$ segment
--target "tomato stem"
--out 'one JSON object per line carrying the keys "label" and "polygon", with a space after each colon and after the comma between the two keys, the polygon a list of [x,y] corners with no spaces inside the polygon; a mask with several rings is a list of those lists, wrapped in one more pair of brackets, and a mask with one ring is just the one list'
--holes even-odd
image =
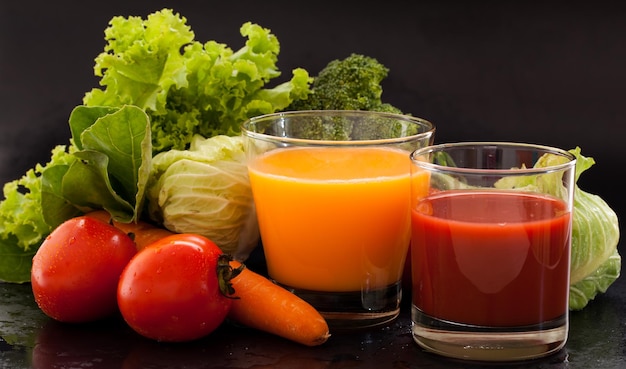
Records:
{"label": "tomato stem", "polygon": [[231,296],[235,294],[235,290],[232,285],[231,280],[236,277],[242,272],[245,267],[243,263],[237,268],[233,268],[230,263],[233,259],[231,255],[227,254],[222,254],[218,257],[217,268],[217,272],[218,282],[221,293],[225,296],[231,298],[236,299],[239,297]]}

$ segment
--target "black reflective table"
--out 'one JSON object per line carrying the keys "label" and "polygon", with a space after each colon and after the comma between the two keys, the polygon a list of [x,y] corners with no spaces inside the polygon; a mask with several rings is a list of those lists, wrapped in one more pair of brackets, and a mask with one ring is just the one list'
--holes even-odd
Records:
{"label": "black reflective table", "polygon": [[570,337],[566,347],[555,355],[536,361],[506,364],[478,364],[447,359],[424,352],[413,342],[410,331],[409,305],[405,301],[400,318],[390,326],[361,332],[333,334],[327,343],[318,347],[307,347],[266,334],[226,323],[206,338],[192,342],[176,344],[158,343],[138,336],[117,316],[97,323],[76,325],[62,324],[49,319],[37,308],[29,285],[0,284],[0,369],[55,368],[125,369],[138,368],[311,368],[479,368],[483,367],[534,368],[626,368],[626,322],[622,317],[626,316],[626,278],[616,281],[605,294],[599,296],[584,309],[570,314]]}

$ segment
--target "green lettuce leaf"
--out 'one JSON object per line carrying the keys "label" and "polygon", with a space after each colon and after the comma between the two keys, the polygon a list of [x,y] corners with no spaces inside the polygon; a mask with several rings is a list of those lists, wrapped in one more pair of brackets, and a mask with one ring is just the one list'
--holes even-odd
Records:
{"label": "green lettuce leaf", "polygon": [[148,16],[145,20],[138,17],[114,17],[105,32],[106,48],[96,59],[95,74],[102,77],[100,83],[105,89],[93,89],[84,96],[83,103],[88,106],[119,106],[130,104],[143,108],[150,117],[154,154],[172,149],[183,150],[188,147],[194,135],[199,134],[204,137],[219,135],[236,135],[240,130],[239,126],[245,119],[257,115],[275,112],[288,106],[293,100],[306,97],[309,93],[312,80],[303,68],[294,69],[291,80],[269,88],[269,82],[281,75],[276,65],[280,47],[278,40],[269,30],[250,22],[244,23],[240,29],[241,35],[247,38],[245,46],[236,51],[217,41],[199,42],[183,17],[169,9],[163,9]]}
{"label": "green lettuce leaf", "polygon": [[18,246],[18,242],[15,236],[11,235],[7,237],[0,239],[0,281],[15,283],[20,283],[29,282],[32,262],[31,262],[36,252],[36,248],[30,248],[26,250]]}
{"label": "green lettuce leaf", "polygon": [[30,281],[30,267],[32,257],[41,243],[42,239],[52,231],[53,227],[46,222],[42,209],[41,201],[45,194],[44,182],[42,178],[44,173],[58,167],[64,168],[76,160],[71,153],[71,148],[64,145],[59,145],[54,148],[49,162],[43,165],[37,164],[34,168],[30,169],[20,178],[5,184],[3,188],[4,200],[0,202],[0,281],[19,283]]}
{"label": "green lettuce leaf", "polygon": [[73,135],[69,146],[59,145],[52,152],[52,159],[45,165],[37,165],[20,179],[4,184],[4,200],[0,202],[0,272],[0,280],[18,283],[29,282],[32,257],[45,237],[57,226],[68,219],[94,209],[106,209],[119,221],[129,222],[138,219],[143,206],[145,190],[151,167],[151,135],[149,119],[143,110],[134,106],[115,107],[90,107],[78,106],[70,116],[70,128]]}
{"label": "green lettuce leaf", "polygon": [[106,154],[97,151],[83,150],[74,154],[79,160],[69,167],[62,180],[62,197],[79,208],[85,209],[85,211],[92,209],[105,209],[116,219],[121,219],[127,221],[132,220],[133,210],[133,206],[115,191],[111,184],[111,179],[109,175],[108,169],[110,161]]}
{"label": "green lettuce leaf", "polygon": [[[84,207],[108,210],[117,221],[128,222],[137,220],[140,216],[145,190],[150,170],[152,157],[150,121],[146,113],[136,106],[124,106],[113,110],[108,108],[80,106],[75,108],[70,117],[70,126],[75,137],[74,142],[80,151],[75,154],[81,159],[71,166],[63,179],[63,197],[74,204]],[[90,183],[93,187],[85,186],[84,183]]]}
{"label": "green lettuce leaf", "polygon": [[[57,165],[46,169],[41,175],[42,185],[41,204],[46,206],[46,211],[41,210],[44,220],[51,229],[55,228],[66,220],[82,214],[82,210],[73,204],[69,203],[63,196],[63,187],[62,185],[63,177],[69,169],[71,165]],[[77,161],[79,159],[74,156]]]}

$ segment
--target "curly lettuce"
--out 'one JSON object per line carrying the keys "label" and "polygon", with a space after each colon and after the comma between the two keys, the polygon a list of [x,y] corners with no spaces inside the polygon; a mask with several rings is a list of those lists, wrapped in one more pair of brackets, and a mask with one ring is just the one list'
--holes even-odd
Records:
{"label": "curly lettuce", "polygon": [[267,84],[281,75],[276,65],[280,48],[277,37],[269,30],[251,22],[244,23],[240,29],[241,35],[247,38],[244,46],[236,51],[218,41],[199,42],[183,17],[169,9],[163,9],[148,16],[145,20],[139,17],[114,17],[105,31],[106,48],[96,59],[95,74],[102,77],[100,83],[103,89],[94,88],[84,96],[83,103],[88,106],[119,106],[127,104],[139,106],[151,117],[153,148],[154,154],[172,149],[185,150],[196,133],[206,138],[218,135],[234,135],[240,132],[239,125],[247,118],[284,109],[295,99],[304,99],[309,93],[312,80],[307,71],[301,68],[294,69],[290,80],[270,88]]}
{"label": "curly lettuce", "polygon": [[30,169],[20,178],[6,183],[3,188],[4,200],[0,202],[0,281],[20,283],[30,280],[31,261],[43,238],[51,232],[53,227],[46,222],[42,209],[41,201],[46,188],[42,182],[42,174],[46,171],[53,171],[57,168],[68,165],[76,160],[68,151],[68,145],[59,145],[53,148],[49,162],[42,164],[37,164],[34,168]]}

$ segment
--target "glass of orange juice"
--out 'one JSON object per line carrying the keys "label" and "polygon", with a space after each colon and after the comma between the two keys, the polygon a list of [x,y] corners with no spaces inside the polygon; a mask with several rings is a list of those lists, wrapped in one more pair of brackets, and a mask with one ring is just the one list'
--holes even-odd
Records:
{"label": "glass of orange juice", "polygon": [[277,283],[289,289],[316,307],[334,330],[376,326],[388,323],[397,317],[402,294],[401,279],[411,235],[410,206],[410,151],[432,143],[435,128],[430,122],[414,117],[389,113],[362,111],[334,111],[327,110],[276,113],[252,118],[243,124],[242,129],[246,142],[249,174],[269,276]]}

